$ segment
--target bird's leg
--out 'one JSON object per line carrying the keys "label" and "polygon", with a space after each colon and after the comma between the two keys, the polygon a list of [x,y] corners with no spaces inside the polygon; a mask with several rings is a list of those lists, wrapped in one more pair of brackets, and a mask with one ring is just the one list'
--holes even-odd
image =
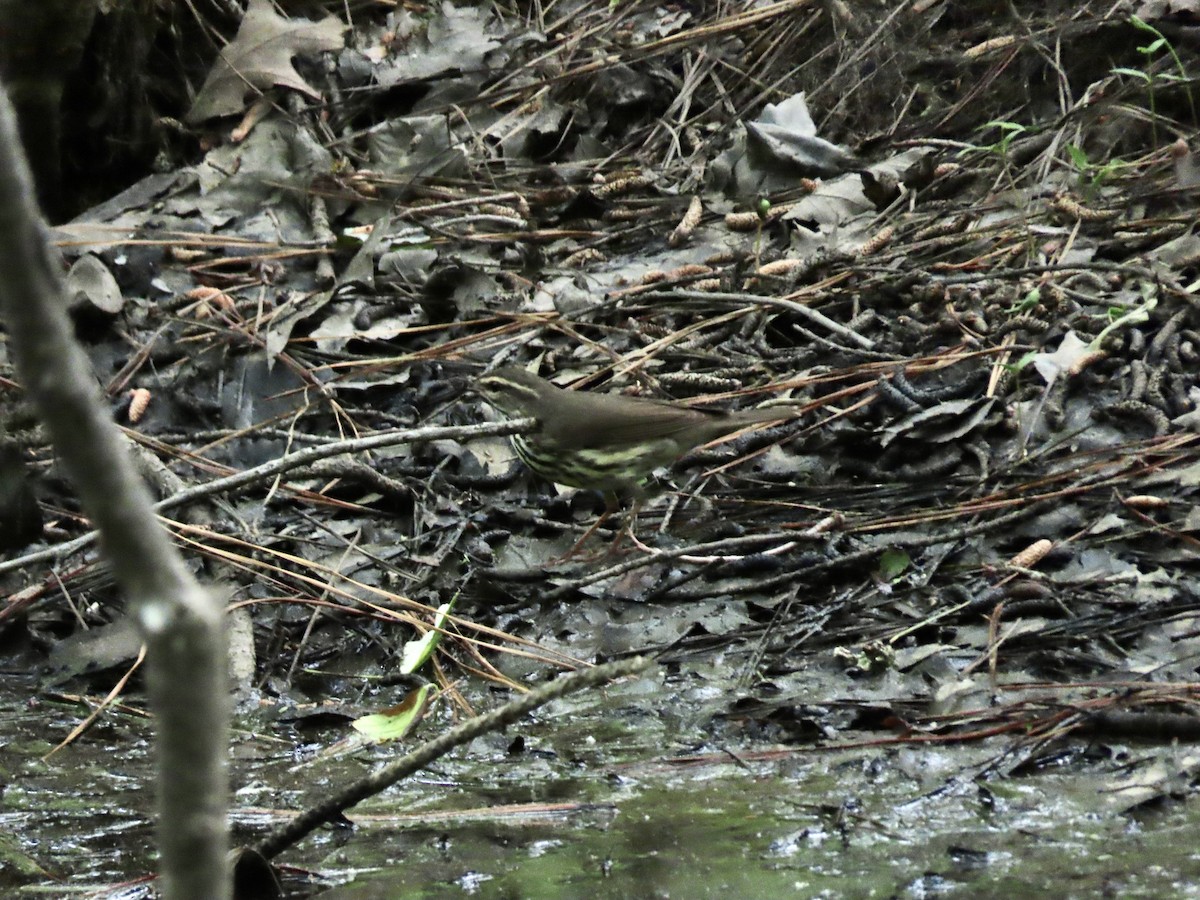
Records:
{"label": "bird's leg", "polygon": [[632,502],[624,523],[617,533],[605,556],[610,557],[615,555],[624,537],[628,536],[632,543],[640,549],[649,549],[636,537],[635,530],[636,520],[642,504],[643,499],[642,494],[638,493],[633,496]]}
{"label": "bird's leg", "polygon": [[[637,519],[647,494],[645,481],[633,487],[629,497],[630,503],[629,510],[622,525],[604,556],[606,558],[615,556],[626,535],[638,549],[650,553],[654,552],[637,538],[635,531]],[[606,515],[616,510],[618,497],[614,494],[610,494],[605,496],[609,504],[606,510]]]}
{"label": "bird's leg", "polygon": [[553,563],[561,563],[573,558],[587,541],[600,527],[612,513],[618,509],[619,501],[615,493],[606,490],[604,494],[605,502],[605,509],[594,522],[567,552],[551,561]]}

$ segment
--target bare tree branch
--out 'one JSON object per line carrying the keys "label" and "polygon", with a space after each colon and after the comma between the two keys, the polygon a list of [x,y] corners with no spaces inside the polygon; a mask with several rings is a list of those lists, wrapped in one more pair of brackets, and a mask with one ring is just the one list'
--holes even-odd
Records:
{"label": "bare tree branch", "polygon": [[86,511],[101,533],[103,547],[148,647],[148,684],[159,727],[159,831],[164,897],[220,900],[229,896],[226,834],[228,713],[222,603],[194,580],[153,513],[150,497],[103,406],[100,390],[84,354],[75,342],[67,315],[60,261],[53,254],[36,204],[28,166],[20,150],[15,115],[6,93],[0,89],[0,297],[0,305],[22,381],[52,437],[56,452],[73,480]]}

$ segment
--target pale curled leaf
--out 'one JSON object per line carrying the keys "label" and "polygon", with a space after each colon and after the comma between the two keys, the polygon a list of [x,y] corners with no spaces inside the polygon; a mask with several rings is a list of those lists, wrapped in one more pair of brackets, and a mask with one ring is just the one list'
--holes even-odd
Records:
{"label": "pale curled leaf", "polygon": [[440,642],[442,634],[438,629],[444,628],[447,617],[453,605],[453,601],[438,607],[434,622],[434,628],[429,630],[423,637],[417,640],[407,642],[403,649],[400,666],[400,671],[405,674],[410,674],[418,670],[430,657]]}
{"label": "pale curled leaf", "polygon": [[1051,353],[1046,352],[1035,354],[1032,358],[1033,366],[1047,383],[1052,383],[1060,372],[1070,370],[1077,360],[1086,354],[1089,346],[1072,330],[1067,332],[1057,350]]}
{"label": "pale curled leaf", "polygon": [[808,110],[804,92],[799,92],[778,105],[767,104],[757,120],[746,123],[749,153],[763,166],[769,158],[774,165],[782,165],[795,172],[820,176],[830,176],[861,168],[861,163],[846,150],[817,136],[815,125]]}
{"label": "pale curled leaf", "polygon": [[125,302],[122,292],[115,278],[103,261],[94,255],[85,253],[72,265],[67,277],[67,295],[70,308],[77,309],[88,304],[101,311],[113,315],[120,312]]}

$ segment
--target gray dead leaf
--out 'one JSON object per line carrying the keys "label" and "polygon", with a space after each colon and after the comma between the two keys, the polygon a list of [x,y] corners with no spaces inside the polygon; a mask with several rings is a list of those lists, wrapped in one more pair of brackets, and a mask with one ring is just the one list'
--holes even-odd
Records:
{"label": "gray dead leaf", "polygon": [[1130,523],[1127,518],[1116,513],[1108,513],[1102,517],[1085,531],[1089,535],[1096,535],[1108,533],[1121,533],[1130,528]]}
{"label": "gray dead leaf", "polygon": [[1109,548],[1094,548],[1081,551],[1077,557],[1049,576],[1050,580],[1059,584],[1083,584],[1117,578],[1134,579],[1138,574],[1138,568],[1133,564],[1125,561]]}
{"label": "gray dead leaf", "polygon": [[1182,429],[1193,431],[1200,431],[1200,389],[1193,387],[1188,390],[1188,401],[1191,405],[1192,409],[1172,419],[1172,423]]}
{"label": "gray dead leaf", "polygon": [[[870,238],[879,228],[875,205],[867,198],[862,177],[850,176],[823,181],[812,193],[789,205],[782,219],[795,225],[789,250],[796,254],[806,256],[823,249],[834,250],[852,250]],[[872,165],[870,171],[878,177],[897,177],[922,157],[918,150],[908,150]]]}
{"label": "gray dead leaf", "polygon": [[1067,332],[1057,350],[1051,353],[1046,352],[1035,354],[1032,358],[1032,362],[1035,368],[1045,381],[1049,384],[1053,382],[1059,373],[1070,370],[1076,362],[1089,352],[1089,344],[1081,339],[1072,330]]}
{"label": "gray dead leaf", "polygon": [[1127,812],[1151,802],[1173,795],[1186,795],[1192,791],[1192,782],[1200,768],[1200,756],[1189,748],[1176,748],[1170,752],[1164,752],[1157,757],[1144,760],[1142,765],[1125,764],[1121,770],[1121,774],[1099,789],[1107,803],[1123,812]]}
{"label": "gray dead leaf", "polygon": [[390,86],[401,82],[430,79],[458,72],[467,72],[485,68],[487,54],[499,47],[498,39],[488,34],[491,17],[487,7],[466,7],[459,9],[449,3],[443,3],[439,14],[428,19],[423,29],[420,24],[427,18],[423,15],[419,18],[405,10],[397,12],[393,33],[405,38],[401,52],[389,54],[385,63],[381,64],[374,75],[382,86]]}
{"label": "gray dead leaf", "polygon": [[555,311],[568,315],[594,306],[598,299],[597,294],[590,286],[574,276],[567,275],[544,281],[522,307],[522,311],[546,312]]}
{"label": "gray dead leaf", "polygon": [[373,169],[387,175],[401,176],[408,175],[455,177],[466,174],[467,150],[448,127],[444,115],[414,116],[384,122],[368,131],[367,142],[370,164]]}
{"label": "gray dead leaf", "polygon": [[1195,463],[1176,470],[1172,471],[1173,478],[1181,487],[1188,488],[1192,488],[1200,486],[1200,463]]}
{"label": "gray dead leaf", "polygon": [[[438,259],[438,252],[427,246],[410,245],[399,246],[380,255],[377,265],[379,274],[390,278],[391,280],[409,284],[422,284],[427,278],[431,269]],[[420,240],[428,240],[422,232]]]}
{"label": "gray dead leaf", "polygon": [[938,686],[933,693],[930,703],[930,711],[937,715],[945,715],[969,709],[985,707],[989,704],[993,693],[986,677],[973,677],[945,683]]}
{"label": "gray dead leaf", "polygon": [[489,476],[497,476],[506,474],[511,470],[517,458],[511,444],[507,438],[482,438],[471,441],[467,450],[478,462],[482,470]]}
{"label": "gray dead leaf", "polygon": [[273,360],[282,352],[290,339],[290,334],[297,324],[314,315],[333,299],[333,292],[328,290],[313,293],[288,302],[286,308],[273,318],[266,334],[265,348],[268,358]]}
{"label": "gray dead leaf", "polygon": [[356,320],[363,306],[361,303],[344,303],[336,306],[324,316],[320,323],[313,328],[309,337],[317,348],[323,353],[340,351],[351,340],[360,336]]}
{"label": "gray dead leaf", "polygon": [[841,147],[816,136],[816,127],[808,110],[804,91],[800,92],[777,105],[768,103],[757,120],[746,124],[747,138],[747,154],[753,164],[767,171],[784,171],[795,176],[828,177],[863,168],[862,162]]}
{"label": "gray dead leaf", "polygon": [[238,358],[231,376],[223,386],[220,399],[223,420],[228,427],[247,428],[261,421],[295,412],[308,401],[303,390],[306,385],[289,367],[271,367],[269,358],[263,353]]}
{"label": "gray dead leaf", "polygon": [[185,119],[189,123],[198,123],[214,117],[238,114],[246,107],[246,92],[252,88],[262,91],[275,86],[289,87],[315,99],[321,95],[303,80],[292,64],[293,57],[342,49],[344,26],[336,18],[329,16],[319,22],[283,18],[275,12],[270,0],[251,0],[235,39],[222,50]]}
{"label": "gray dead leaf", "polygon": [[1200,252],[1200,236],[1189,231],[1148,251],[1148,256],[1166,265],[1169,270],[1175,270],[1190,263]]}
{"label": "gray dead leaf", "polygon": [[981,424],[995,403],[995,398],[974,398],[943,402],[908,416],[883,429],[882,446],[886,446],[896,438],[902,436],[940,443],[956,440],[969,433]]}
{"label": "gray dead leaf", "polygon": [[115,278],[102,260],[91,254],[84,254],[72,265],[67,276],[67,287],[68,307],[72,310],[78,310],[88,305],[109,315],[115,315],[120,312],[124,305],[124,297]]}
{"label": "gray dead leaf", "polygon": [[1182,16],[1189,14],[1193,17],[1200,13],[1200,4],[1195,0],[1145,0],[1139,3],[1134,13],[1137,17],[1147,22],[1157,22],[1169,16]]}
{"label": "gray dead leaf", "polygon": [[949,653],[953,654],[958,652],[958,648],[952,645],[932,643],[930,644],[920,644],[913,647],[897,649],[894,662],[895,669],[903,672],[910,670],[930,658],[939,654]]}
{"label": "gray dead leaf", "polygon": [[768,104],[755,121],[736,124],[731,145],[711,163],[708,174],[711,185],[731,195],[744,197],[762,193],[769,194],[793,186],[801,177],[828,177],[863,168],[863,164],[845,149],[818,137],[802,91],[777,105]]}
{"label": "gray dead leaf", "polygon": [[527,159],[536,155],[538,148],[546,146],[547,142],[558,140],[566,131],[574,119],[574,113],[568,106],[548,100],[529,109],[514,112],[490,123],[484,133],[502,149],[506,159]]}
{"label": "gray dead leaf", "polygon": [[1182,189],[1189,189],[1200,185],[1200,165],[1184,139],[1180,137],[1170,148],[1175,174],[1176,186]]}
{"label": "gray dead leaf", "polygon": [[200,188],[200,197],[177,198],[181,204],[177,214],[184,215],[183,202],[192,212],[198,212],[209,228],[222,228],[239,219],[238,235],[266,241],[306,241],[312,239],[311,225],[303,203],[298,202],[316,176],[330,171],[332,158],[328,151],[318,145],[308,131],[280,117],[264,120],[240,144],[226,144],[211,151],[196,167]]}

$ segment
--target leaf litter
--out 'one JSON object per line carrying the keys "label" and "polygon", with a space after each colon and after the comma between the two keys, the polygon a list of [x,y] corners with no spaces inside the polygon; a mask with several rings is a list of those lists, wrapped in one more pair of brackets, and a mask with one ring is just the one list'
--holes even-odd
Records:
{"label": "leaf litter", "polygon": [[[427,676],[445,691],[426,726],[435,728],[550,670],[636,653],[658,654],[664,675],[622,696],[617,721],[639,722],[675,705],[644,747],[632,736],[599,762],[646,774],[663,761],[719,769],[730,753],[751,767],[845,754],[886,767],[889,753],[972,750],[938,779],[1006,791],[1016,773],[1066,771],[1110,785],[1081,806],[1132,815],[1191,797],[1195,730],[1197,603],[1194,549],[1200,346],[1191,155],[1196,124],[1186,84],[1166,76],[1198,63],[1185,41],[1151,57],[1143,29],[1096,3],[1061,16],[1022,2],[967,25],[946,3],[896,7],[881,22],[860,3],[822,7],[789,0],[735,11],[560,3],[534,22],[501,7],[374,10],[345,23],[340,3],[310,21],[254,2],[188,114],[212,147],[56,229],[65,257],[81,274],[79,328],[120,420],[123,391],[144,388],[152,398],[137,423],[122,421],[139,452],[166,470],[160,497],[311,449],[310,457],[177,508],[168,525],[249,619],[237,695],[241,709],[299,716],[356,698],[344,719],[397,705],[395,666],[405,644],[429,632],[436,607],[458,597]],[[743,407],[771,402],[794,419],[693,453],[662,476],[634,523],[639,544],[604,554],[621,524],[599,531],[592,556],[555,563],[604,508],[598,496],[546,486],[515,465],[505,436],[406,438],[415,428],[473,426],[492,416],[467,390],[475,372],[513,362],[595,389]],[[41,542],[5,548],[6,626],[39,658],[85,624],[99,633],[120,620],[119,603],[16,387],[3,391],[6,435],[35,466],[47,519]],[[96,677],[133,660],[105,641],[92,660],[75,640],[64,678]],[[1167,34],[1195,14],[1147,7],[1138,15]],[[588,716],[588,701],[569,702],[560,717]],[[80,599],[78,617],[62,609],[61,590]]]}

